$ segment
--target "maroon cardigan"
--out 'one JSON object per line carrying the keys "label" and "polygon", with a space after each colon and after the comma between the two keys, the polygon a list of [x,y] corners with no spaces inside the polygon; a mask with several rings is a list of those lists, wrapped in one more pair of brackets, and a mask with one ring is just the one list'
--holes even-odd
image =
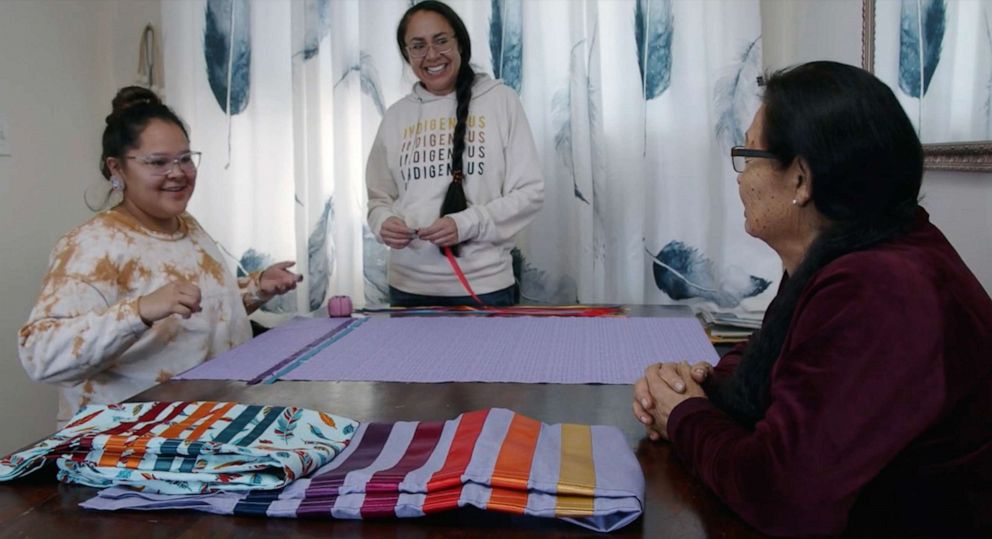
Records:
{"label": "maroon cardigan", "polygon": [[[724,502],[762,533],[788,536],[883,535],[906,537],[992,537],[992,300],[940,231],[931,224],[922,208],[913,229],[895,240],[836,259],[814,275],[800,296],[780,355],[771,371],[771,405],[752,431],[745,428],[702,398],[692,398],[676,406],[668,420],[668,434],[678,455]],[[713,376],[728,376],[742,356],[743,345],[723,356]]]}

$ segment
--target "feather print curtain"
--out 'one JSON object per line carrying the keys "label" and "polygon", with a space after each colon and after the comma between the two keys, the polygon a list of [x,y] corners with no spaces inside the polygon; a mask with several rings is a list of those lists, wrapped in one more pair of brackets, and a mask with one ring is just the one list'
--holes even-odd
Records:
{"label": "feather print curtain", "polygon": [[992,139],[992,3],[984,1],[908,0],[879,0],[876,5],[877,34],[874,72],[888,83],[912,120],[923,142]]}
{"label": "feather print curtain", "polygon": [[[547,200],[537,219],[519,237],[513,260],[526,303],[616,302],[633,303],[697,303],[724,308],[764,309],[782,270],[773,251],[744,233],[742,208],[728,154],[730,146],[741,143],[760,98],[756,78],[762,73],[759,0],[450,0],[471,32],[475,68],[498,77],[519,93],[543,159]],[[303,1],[211,0],[163,4],[168,102],[190,123],[194,146],[205,154],[191,211],[247,270],[289,257],[307,277],[298,292],[265,306],[269,312],[299,312],[318,308],[329,294],[346,294],[373,305],[386,300],[385,247],[376,242],[365,224],[364,164],[385,109],[408,93],[416,80],[395,48],[395,25],[412,0],[309,0]]]}

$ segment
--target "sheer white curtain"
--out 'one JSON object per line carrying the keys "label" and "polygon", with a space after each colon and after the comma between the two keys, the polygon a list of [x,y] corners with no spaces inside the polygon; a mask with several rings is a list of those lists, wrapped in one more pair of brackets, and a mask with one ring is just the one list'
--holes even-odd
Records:
{"label": "sheer white curtain", "polygon": [[[761,33],[758,0],[452,0],[449,4],[462,16],[472,37],[472,62],[479,70],[496,75],[519,92],[542,157],[546,184],[546,204],[533,224],[518,238],[517,266],[525,299],[535,302],[705,303],[725,308],[764,309],[782,271],[777,259],[763,243],[747,236],[728,147],[740,143],[759,101]],[[291,1],[211,0],[163,3],[167,101],[190,123],[194,146],[205,154],[191,211],[250,270],[265,260],[295,259],[308,278],[299,294],[266,307],[271,311],[294,312],[319,306],[328,294],[345,294],[374,303],[384,300],[386,249],[374,241],[365,224],[364,164],[384,109],[410,91],[415,79],[397,51],[394,29],[410,0],[323,0]]]}

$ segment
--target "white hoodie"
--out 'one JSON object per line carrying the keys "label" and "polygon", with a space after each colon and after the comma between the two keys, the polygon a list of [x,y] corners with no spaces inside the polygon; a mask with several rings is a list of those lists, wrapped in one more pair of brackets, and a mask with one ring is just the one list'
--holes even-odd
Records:
{"label": "white hoodie", "polygon": [[[483,294],[506,288],[514,283],[510,251],[514,245],[513,236],[529,223],[542,205],[544,193],[543,177],[532,135],[521,104],[513,90],[483,73],[475,78],[469,112],[463,167],[467,210],[450,215],[457,225],[459,241],[463,243],[457,260],[474,291]],[[369,226],[381,243],[381,225],[390,217],[399,217],[412,229],[426,228],[440,218],[440,208],[451,179],[451,140],[456,120],[456,92],[443,96],[432,95],[417,82],[412,92],[387,110],[371,150],[366,171]],[[437,296],[468,296],[439,249],[431,243],[415,238],[408,247],[390,252],[388,279],[391,286],[409,293]]]}

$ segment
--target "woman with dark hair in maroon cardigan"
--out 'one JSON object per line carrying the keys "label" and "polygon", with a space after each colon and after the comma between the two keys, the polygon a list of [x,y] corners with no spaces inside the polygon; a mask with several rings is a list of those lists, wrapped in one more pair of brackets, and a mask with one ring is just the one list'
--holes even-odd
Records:
{"label": "woman with dark hair in maroon cardigan", "polygon": [[786,273],[781,288],[769,307],[761,329],[745,344],[726,354],[715,368],[680,363],[652,365],[634,387],[634,412],[654,441],[666,437],[681,460],[742,518],[764,533],[786,536],[992,537],[992,308],[992,300],[918,203],[923,161],[921,145],[910,122],[891,90],[867,71],[834,62],[813,62],[775,73],[767,81],[762,103],[747,134],[747,145],[732,150],[748,233],[766,242],[780,255]]}

